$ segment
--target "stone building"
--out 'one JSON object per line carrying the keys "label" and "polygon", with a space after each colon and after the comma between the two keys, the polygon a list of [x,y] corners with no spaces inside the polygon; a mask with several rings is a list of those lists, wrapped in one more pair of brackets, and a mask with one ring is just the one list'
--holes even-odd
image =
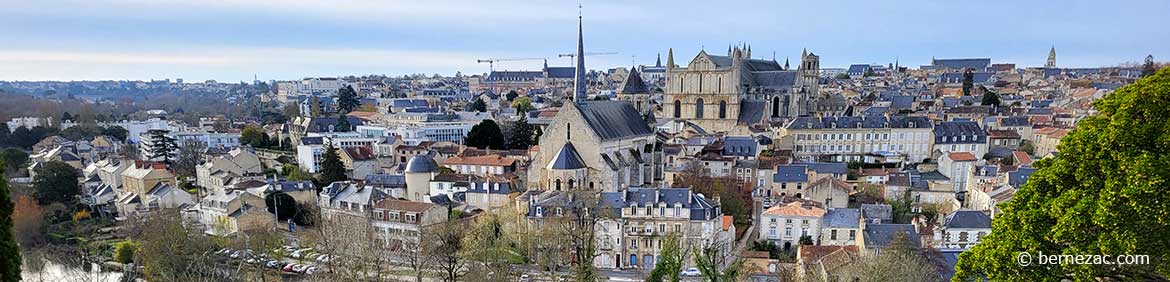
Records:
{"label": "stone building", "polygon": [[661,144],[654,133],[634,107],[628,103],[619,101],[590,101],[565,104],[544,132],[539,143],[539,150],[533,157],[533,164],[529,169],[529,188],[543,190],[567,190],[577,188],[587,188],[591,190],[614,191],[628,187],[649,186],[662,180],[662,155]]}
{"label": "stone building", "polygon": [[668,52],[667,79],[663,102],[663,117],[679,119],[686,119],[712,132],[721,131],[736,134],[748,134],[747,127],[773,119],[806,115],[812,110],[819,95],[819,57],[806,51],[802,55],[801,63],[797,70],[791,70],[772,60],[752,59],[749,45],[745,49],[740,47],[730,48],[726,56],[713,55],[703,51],[694,57],[685,68],[675,67],[672,50]]}

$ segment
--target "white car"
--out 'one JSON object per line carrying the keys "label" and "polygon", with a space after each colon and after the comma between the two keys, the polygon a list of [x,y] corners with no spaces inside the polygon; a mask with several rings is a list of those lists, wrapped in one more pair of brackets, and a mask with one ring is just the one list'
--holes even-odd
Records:
{"label": "white car", "polygon": [[696,268],[692,267],[685,270],[680,273],[683,276],[700,276],[701,272]]}

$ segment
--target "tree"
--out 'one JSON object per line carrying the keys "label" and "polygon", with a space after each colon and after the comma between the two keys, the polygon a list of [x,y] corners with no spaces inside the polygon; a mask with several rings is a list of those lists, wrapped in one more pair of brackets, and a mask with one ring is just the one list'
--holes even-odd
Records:
{"label": "tree", "polygon": [[840,80],[849,79],[851,78],[848,74],[842,73],[838,73],[834,78]]}
{"label": "tree", "polygon": [[1020,145],[1019,150],[1024,152],[1031,156],[1035,156],[1035,147],[1033,143],[1031,141],[1027,140],[1021,140],[1021,144]]}
{"label": "tree", "polygon": [[[13,226],[14,211],[15,207],[10,197],[10,191],[7,182],[7,177],[0,177],[0,282],[18,282],[22,280],[21,275],[21,255],[14,234]],[[0,176],[5,170],[4,166],[0,166]]]}
{"label": "tree", "polygon": [[[987,278],[991,280],[1048,281],[1066,280],[1083,281],[1106,281],[1127,280],[1170,281],[1170,249],[1166,248],[1170,232],[1170,194],[1165,193],[1164,186],[1170,179],[1170,154],[1164,153],[1170,150],[1170,87],[1170,69],[1163,69],[1092,103],[1098,113],[1079,121],[1076,128],[1061,140],[1060,154],[1033,163],[1038,169],[1017,191],[1011,201],[1000,205],[1002,212],[992,220],[993,231],[972,249],[961,254],[956,269],[956,281]],[[1149,264],[1098,264],[1022,265],[1016,261],[1021,252],[1033,254],[1084,254],[1107,255],[1141,254],[1149,256]]]}
{"label": "tree", "polygon": [[357,92],[351,86],[347,85],[348,86],[343,87],[338,90],[337,99],[338,112],[342,113],[348,113],[360,106],[360,101],[358,98]]}
{"label": "tree", "polygon": [[0,163],[6,164],[8,171],[15,173],[21,169],[29,160],[29,154],[20,149],[14,148],[6,148],[0,151]]}
{"label": "tree", "polygon": [[720,240],[709,240],[711,241],[696,248],[695,252],[695,265],[700,271],[703,281],[713,282],[732,281],[740,281],[753,271],[748,264],[747,266],[743,260],[738,258],[731,251],[734,247]]}
{"label": "tree", "polygon": [[1157,71],[1152,55],[1148,55],[1145,59],[1143,65],[1141,77],[1146,77],[1155,74]]}
{"label": "tree", "polygon": [[689,255],[681,246],[680,240],[678,234],[669,234],[661,243],[661,249],[659,257],[654,267],[646,281],[665,281],[676,282],[680,281],[680,273]]}
{"label": "tree", "polygon": [[505,97],[507,100],[508,101],[514,101],[520,95],[514,90],[510,90],[505,96]]}
{"label": "tree", "polygon": [[219,247],[202,235],[202,229],[190,228],[183,223],[182,218],[177,211],[164,209],[144,216],[131,223],[126,229],[130,238],[137,242],[142,242],[133,261],[143,266],[145,279],[149,281],[232,281],[233,273],[221,271],[219,267],[191,267],[217,265],[220,261],[212,255]]}
{"label": "tree", "polygon": [[296,200],[291,196],[283,192],[278,191],[276,192],[268,193],[265,197],[266,210],[270,213],[276,214],[278,220],[282,221],[290,218],[294,218],[298,213],[298,206]]}
{"label": "tree", "polygon": [[910,242],[913,238],[909,238],[903,233],[895,233],[893,241],[874,256],[860,256],[859,260],[844,266],[839,270],[831,275],[838,277],[840,281],[860,281],[865,282],[892,281],[925,282],[939,281],[941,278],[935,265],[924,257],[922,253],[914,249]]}
{"label": "tree", "polygon": [[863,77],[870,77],[875,75],[875,73],[872,67],[866,67],[864,73],[863,72]]}
{"label": "tree", "polygon": [[110,126],[102,129],[102,135],[110,136],[110,137],[114,138],[119,141],[125,142],[128,136],[129,132],[124,128],[120,126]]}
{"label": "tree", "polygon": [[35,137],[31,131],[27,127],[21,126],[12,131],[8,136],[8,140],[9,145],[25,149],[31,149],[32,145],[39,141],[39,138]]}
{"label": "tree", "polygon": [[140,248],[140,244],[135,242],[131,240],[124,240],[126,241],[121,241],[114,244],[114,254],[112,259],[116,262],[124,264],[133,262],[134,257],[139,248]]}
{"label": "tree", "polygon": [[67,203],[72,201],[79,194],[78,173],[76,169],[68,164],[58,161],[51,161],[45,163],[36,170],[36,176],[33,182],[34,190],[34,194],[39,203],[43,204],[58,203]]}
{"label": "tree", "polygon": [[973,89],[974,74],[972,69],[969,68],[964,71],[963,75],[962,86],[962,92],[963,96],[970,96]]}
{"label": "tree", "polygon": [[74,120],[74,117],[67,111],[62,114],[61,122],[70,121]]}
{"label": "tree", "polygon": [[495,121],[490,119],[485,119],[480,123],[472,127],[465,139],[465,145],[482,149],[506,149],[505,142],[506,141],[501,129]]}
{"label": "tree", "polygon": [[318,96],[315,95],[310,98],[310,117],[319,117],[322,115],[323,111]]}
{"label": "tree", "polygon": [[469,104],[466,110],[468,111],[485,112],[487,111],[487,106],[486,104],[481,98],[477,97]]}
{"label": "tree", "polygon": [[12,231],[20,245],[26,249],[38,247],[45,243],[44,224],[44,210],[34,199],[27,196],[21,196],[16,202],[11,217]]}
{"label": "tree", "polygon": [[543,130],[539,127],[534,127],[534,129],[533,140],[532,145],[538,145],[541,138],[543,134]]}
{"label": "tree", "polygon": [[9,136],[11,132],[10,128],[8,127],[7,123],[0,123],[0,148],[7,147],[9,146]]}
{"label": "tree", "polygon": [[508,142],[508,146],[512,149],[522,149],[527,150],[534,143],[533,139],[533,126],[528,123],[525,116],[522,116],[513,124],[511,137]]}
{"label": "tree", "polygon": [[984,91],[982,98],[981,105],[990,105],[996,107],[998,107],[1001,103],[999,95],[997,93],[989,91]]}
{"label": "tree", "polygon": [[757,251],[764,251],[769,253],[769,258],[774,259],[779,259],[782,253],[782,249],[772,241],[764,239],[762,240],[754,241],[750,247],[750,250]]}
{"label": "tree", "polygon": [[156,129],[147,131],[148,137],[150,140],[150,146],[147,150],[147,158],[153,160],[161,160],[165,163],[170,164],[172,159],[174,159],[178,147],[176,144],[176,139],[170,136],[168,130]]}
{"label": "tree", "polygon": [[334,127],[334,131],[339,132],[347,132],[352,131],[352,126],[348,118],[345,114],[341,114],[338,118],[336,123]]}
{"label": "tree", "polygon": [[519,114],[526,115],[528,112],[536,109],[532,104],[531,98],[527,97],[520,97],[512,102],[512,107],[516,109]]}
{"label": "tree", "polygon": [[320,185],[324,186],[337,181],[343,181],[349,178],[345,175],[346,170],[341,160],[336,148],[329,144],[325,153],[322,157],[322,162],[320,168],[320,174],[318,178]]}
{"label": "tree", "polygon": [[295,103],[288,103],[283,106],[282,113],[287,119],[291,120],[297,117],[301,117],[300,107]]}
{"label": "tree", "polygon": [[469,262],[462,255],[464,247],[463,242],[463,238],[465,234],[465,229],[455,221],[449,220],[437,226],[431,238],[425,240],[424,244],[435,244],[428,248],[435,254],[434,265],[435,269],[441,276],[441,280],[448,282],[453,282],[460,281],[464,274],[464,270]]}
{"label": "tree", "polygon": [[201,164],[206,160],[204,155],[207,147],[202,141],[188,141],[177,150],[177,156],[172,168],[181,179],[186,177],[195,176],[197,166]]}
{"label": "tree", "polygon": [[248,125],[241,131],[240,142],[243,145],[247,145],[251,146],[255,148],[263,148],[269,145],[266,143],[267,136],[263,129],[258,126],[254,125]]}

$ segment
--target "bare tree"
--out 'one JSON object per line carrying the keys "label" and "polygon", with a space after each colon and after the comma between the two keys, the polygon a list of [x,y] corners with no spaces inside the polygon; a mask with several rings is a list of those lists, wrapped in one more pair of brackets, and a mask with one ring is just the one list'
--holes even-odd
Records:
{"label": "bare tree", "polygon": [[443,281],[452,282],[459,281],[465,272],[467,268],[469,261],[463,257],[463,239],[465,232],[463,222],[449,220],[443,223],[435,225],[434,232],[430,233],[430,238],[423,238],[423,244],[429,244],[426,249],[430,250],[434,256],[434,265],[435,271],[439,273]]}

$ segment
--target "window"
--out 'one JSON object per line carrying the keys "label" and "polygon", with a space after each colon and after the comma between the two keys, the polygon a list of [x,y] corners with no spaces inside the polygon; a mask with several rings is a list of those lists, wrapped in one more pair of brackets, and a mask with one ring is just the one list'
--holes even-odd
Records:
{"label": "window", "polygon": [[677,223],[674,226],[674,232],[679,233],[681,233],[681,229],[682,225]]}
{"label": "window", "polygon": [[695,112],[694,114],[695,118],[700,118],[698,119],[704,118],[704,112],[703,114],[704,108],[704,102],[702,98],[700,98],[696,100]]}
{"label": "window", "polygon": [[849,240],[855,240],[856,236],[856,230],[849,230]]}
{"label": "window", "polygon": [[681,116],[681,102],[680,100],[676,100],[675,102],[674,100],[674,108],[673,117],[676,118],[680,118]]}
{"label": "window", "polygon": [[680,217],[681,215],[681,207],[677,206],[674,209],[674,216],[676,217]]}
{"label": "window", "polygon": [[726,109],[727,105],[726,101],[720,101],[719,108],[719,118],[726,118]]}
{"label": "window", "polygon": [[417,221],[416,215],[412,214],[407,214],[406,217],[406,222],[416,222],[416,219]]}
{"label": "window", "polygon": [[791,227],[786,227],[785,230],[784,235],[787,236],[792,236]]}
{"label": "window", "polygon": [[831,230],[830,235],[830,239],[833,240],[837,240],[837,230]]}

